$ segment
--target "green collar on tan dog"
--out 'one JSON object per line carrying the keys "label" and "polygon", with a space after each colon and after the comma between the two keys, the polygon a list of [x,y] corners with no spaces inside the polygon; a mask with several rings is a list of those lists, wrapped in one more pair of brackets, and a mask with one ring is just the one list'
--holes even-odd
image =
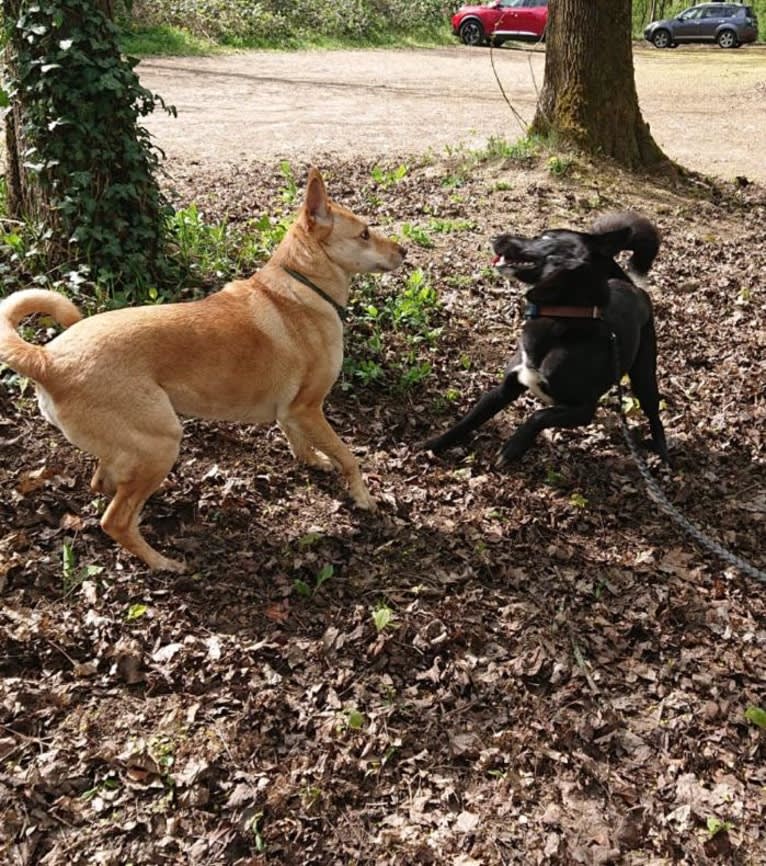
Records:
{"label": "green collar on tan dog", "polygon": [[347,312],[346,308],[336,302],[330,295],[301,273],[283,265],[283,270],[294,279],[306,286],[310,288],[331,305],[336,311],[340,319],[344,322],[347,317]]}

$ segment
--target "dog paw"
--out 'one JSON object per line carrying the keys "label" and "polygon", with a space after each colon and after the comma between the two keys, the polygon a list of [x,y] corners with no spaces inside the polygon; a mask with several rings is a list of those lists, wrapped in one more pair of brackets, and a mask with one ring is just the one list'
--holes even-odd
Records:
{"label": "dog paw", "polygon": [[188,567],[184,561],[176,560],[167,557],[161,556],[155,562],[151,564],[151,569],[159,571],[167,571],[179,574],[187,573]]}
{"label": "dog paw", "polygon": [[437,455],[446,450],[446,446],[441,441],[441,437],[437,437],[430,439],[419,442],[415,446],[416,451],[429,451]]}
{"label": "dog paw", "polygon": [[659,442],[653,438],[648,444],[650,449],[656,454],[657,454],[663,463],[669,466],[671,462],[669,457],[667,445],[664,441]]}
{"label": "dog paw", "polygon": [[494,465],[496,469],[500,470],[504,470],[508,468],[511,461],[501,452],[498,456],[496,460]]}
{"label": "dog paw", "polygon": [[506,469],[513,463],[518,461],[528,449],[522,444],[514,442],[508,442],[501,450],[497,458],[495,465],[498,469]]}
{"label": "dog paw", "polygon": [[375,500],[366,488],[355,491],[352,491],[352,496],[355,504],[359,509],[371,512],[377,511],[377,505]]}
{"label": "dog paw", "polygon": [[334,465],[330,459],[323,454],[316,452],[306,460],[307,464],[312,467],[324,472],[330,472],[334,470]]}

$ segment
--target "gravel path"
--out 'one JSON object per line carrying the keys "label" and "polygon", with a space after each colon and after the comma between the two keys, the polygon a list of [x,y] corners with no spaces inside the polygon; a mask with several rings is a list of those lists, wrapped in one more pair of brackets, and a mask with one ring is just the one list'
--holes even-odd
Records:
{"label": "gravel path", "polygon": [[[489,50],[455,46],[437,49],[280,52],[247,52],[200,58],[153,58],[140,62],[141,81],[178,108],[177,120],[158,113],[146,123],[168,156],[211,163],[284,158],[310,160],[329,153],[340,157],[400,155],[460,146],[480,147],[491,135],[514,139],[521,129],[505,104],[494,77]],[[766,48],[761,46],[726,52],[716,48],[692,47],[663,52],[637,45],[635,52],[636,79],[642,110],[660,144],[671,157],[690,168],[728,178],[740,175],[766,183],[766,111]],[[525,120],[531,120],[544,66],[544,53],[505,48],[493,53],[498,74],[512,103]]]}

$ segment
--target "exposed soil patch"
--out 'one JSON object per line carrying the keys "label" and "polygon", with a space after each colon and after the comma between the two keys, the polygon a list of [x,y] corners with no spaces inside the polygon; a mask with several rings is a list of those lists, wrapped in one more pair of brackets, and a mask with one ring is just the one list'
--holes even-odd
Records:
{"label": "exposed soil patch", "polygon": [[[492,466],[502,438],[534,404],[524,400],[486,427],[471,446],[435,460],[413,450],[413,444],[454,420],[495,377],[508,355],[518,315],[518,292],[487,272],[487,238],[501,229],[537,230],[549,224],[584,226],[601,211],[630,205],[657,220],[665,241],[650,282],[659,322],[661,388],[675,468],[657,471],[676,503],[695,521],[764,569],[766,466],[764,194],[750,187],[725,200],[690,198],[618,177],[552,178],[537,165],[488,164],[461,178],[455,165],[421,165],[388,187],[371,180],[372,160],[325,164],[333,196],[395,231],[441,218],[461,227],[431,234],[433,248],[412,247],[405,271],[380,281],[380,304],[419,266],[441,295],[436,344],[421,350],[434,369],[421,385],[398,391],[381,382],[334,389],[328,414],[359,455],[382,512],[374,518],[352,510],[337,481],[293,464],[279,431],[189,421],[179,466],[146,511],[146,532],[159,547],[184,554],[195,565],[192,577],[153,576],[114,548],[97,527],[100,506],[87,492],[91,463],[40,420],[32,397],[6,371],[0,379],[0,578],[4,598],[0,610],[0,860],[10,864],[391,864],[759,864],[766,854],[765,733],[744,717],[748,706],[764,706],[766,590],[698,551],[654,508],[622,443],[614,413],[605,407],[591,428],[545,437],[520,465],[501,475]],[[238,220],[285,212],[284,181],[275,164],[244,163],[229,172],[172,162],[177,202],[200,201],[207,214]],[[363,354],[366,319],[358,305],[348,327],[349,353]],[[393,612],[393,623],[378,632],[372,614],[383,603]],[[73,547],[77,565],[62,567],[63,544]]]}

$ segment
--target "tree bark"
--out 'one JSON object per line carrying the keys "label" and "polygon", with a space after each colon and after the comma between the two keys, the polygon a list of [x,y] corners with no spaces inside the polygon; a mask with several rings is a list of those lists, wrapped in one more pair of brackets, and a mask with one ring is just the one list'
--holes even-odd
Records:
{"label": "tree bark", "polygon": [[[25,188],[22,155],[24,151],[24,144],[22,136],[22,108],[17,99],[12,99],[5,121],[6,159],[6,211],[11,218],[20,219],[32,209],[33,201],[28,194],[25,202]],[[10,22],[18,20],[22,0],[3,0],[3,11],[6,27],[10,27]],[[8,39],[5,46],[3,61],[9,80],[16,80],[12,39]]]}
{"label": "tree bark", "polygon": [[550,0],[546,47],[545,75],[539,105],[530,131],[594,155],[610,158],[631,169],[652,169],[671,164],[655,142],[640,112],[635,84],[631,32],[631,0]]}

